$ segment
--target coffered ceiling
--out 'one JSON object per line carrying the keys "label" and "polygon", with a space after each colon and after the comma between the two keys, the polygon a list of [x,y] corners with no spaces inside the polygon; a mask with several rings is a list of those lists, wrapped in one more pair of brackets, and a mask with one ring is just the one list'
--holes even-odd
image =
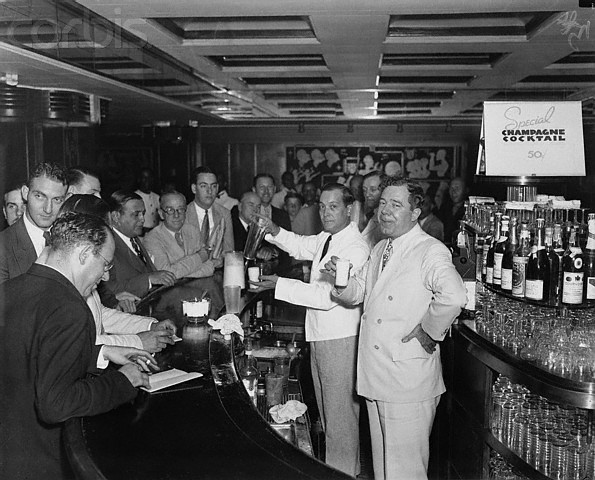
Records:
{"label": "coffered ceiling", "polygon": [[66,86],[111,98],[111,111],[129,117],[141,110],[141,124],[159,121],[212,123],[216,122],[375,121],[399,122],[420,121],[479,121],[484,100],[582,100],[585,119],[595,121],[595,30],[595,9],[579,7],[578,0],[198,0],[81,0],[56,3],[44,0],[0,0],[0,72],[18,73],[20,83],[35,86]]}

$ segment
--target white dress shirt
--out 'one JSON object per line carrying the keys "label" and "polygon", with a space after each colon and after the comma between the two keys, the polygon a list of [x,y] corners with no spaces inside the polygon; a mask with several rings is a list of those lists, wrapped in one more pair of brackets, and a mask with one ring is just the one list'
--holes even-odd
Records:
{"label": "white dress shirt", "polygon": [[43,235],[45,231],[37,226],[29,220],[27,212],[23,216],[25,227],[28,234],[32,242],[37,255],[38,257],[45,246],[45,239]]}
{"label": "white dress shirt", "polygon": [[[199,206],[196,202],[191,202],[196,210],[198,221],[199,229],[201,228],[204,220],[205,213],[205,209]],[[213,230],[215,223],[213,216],[212,208],[207,209],[208,213],[209,221],[209,234]]]}
{"label": "white dress shirt", "polygon": [[324,258],[319,258],[329,234],[328,232],[322,232],[317,235],[303,236],[281,229],[277,236],[267,235],[266,240],[283,249],[298,260],[309,260],[313,262],[310,283],[305,283],[295,279],[279,278],[275,291],[275,298],[307,307],[305,325],[306,341],[319,341],[343,338],[358,335],[361,311],[361,306],[345,306],[336,302],[330,295],[334,285],[334,278],[320,271],[323,265],[334,255],[350,261],[354,269],[358,269],[368,258],[370,250],[355,224],[351,222],[346,228],[332,236],[328,251]]}

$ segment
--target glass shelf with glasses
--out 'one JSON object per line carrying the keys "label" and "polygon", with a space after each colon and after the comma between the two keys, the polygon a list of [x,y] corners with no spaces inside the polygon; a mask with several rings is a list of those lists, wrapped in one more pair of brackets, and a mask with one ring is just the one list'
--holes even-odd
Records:
{"label": "glass shelf with glasses", "polygon": [[595,381],[595,324],[591,310],[585,309],[557,310],[547,306],[534,305],[523,302],[510,302],[508,298],[487,290],[479,290],[477,294],[477,308],[474,326],[475,332],[508,354],[531,365],[529,369],[537,368],[551,375],[560,377],[574,389],[575,384],[589,383],[587,390],[595,390],[595,385],[590,383]]}

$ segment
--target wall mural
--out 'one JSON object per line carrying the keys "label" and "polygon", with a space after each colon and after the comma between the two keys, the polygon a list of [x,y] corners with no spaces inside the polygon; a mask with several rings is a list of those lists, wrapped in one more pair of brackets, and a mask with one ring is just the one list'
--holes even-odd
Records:
{"label": "wall mural", "polygon": [[459,174],[459,146],[426,146],[418,147],[410,146],[356,147],[337,147],[295,146],[288,147],[286,152],[287,170],[293,173],[296,186],[300,189],[303,184],[309,181],[314,182],[318,188],[331,181],[347,184],[353,175],[358,174],[363,175],[376,170],[392,176],[401,176],[419,179],[425,190],[431,187],[437,190],[442,190],[447,186],[449,179]]}

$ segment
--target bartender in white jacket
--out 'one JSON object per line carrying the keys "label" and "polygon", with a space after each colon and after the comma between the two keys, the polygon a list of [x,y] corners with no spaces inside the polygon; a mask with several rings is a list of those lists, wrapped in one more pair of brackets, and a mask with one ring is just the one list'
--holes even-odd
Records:
{"label": "bartender in white jacket", "polygon": [[306,340],[310,342],[312,374],[317,402],[326,439],[326,463],[354,477],[359,473],[359,404],[355,391],[356,357],[361,310],[360,306],[343,306],[330,297],[334,284],[334,277],[319,270],[333,255],[348,260],[356,269],[364,264],[369,254],[369,247],[350,217],[354,196],[348,188],[339,184],[327,184],[322,190],[320,198],[320,215],[324,230],[317,235],[303,236],[284,230],[265,217],[261,217],[271,233],[267,235],[266,240],[288,252],[295,259],[313,261],[310,283],[274,276],[262,276],[261,288],[275,288],[275,298],[294,304],[307,307],[305,324]]}

